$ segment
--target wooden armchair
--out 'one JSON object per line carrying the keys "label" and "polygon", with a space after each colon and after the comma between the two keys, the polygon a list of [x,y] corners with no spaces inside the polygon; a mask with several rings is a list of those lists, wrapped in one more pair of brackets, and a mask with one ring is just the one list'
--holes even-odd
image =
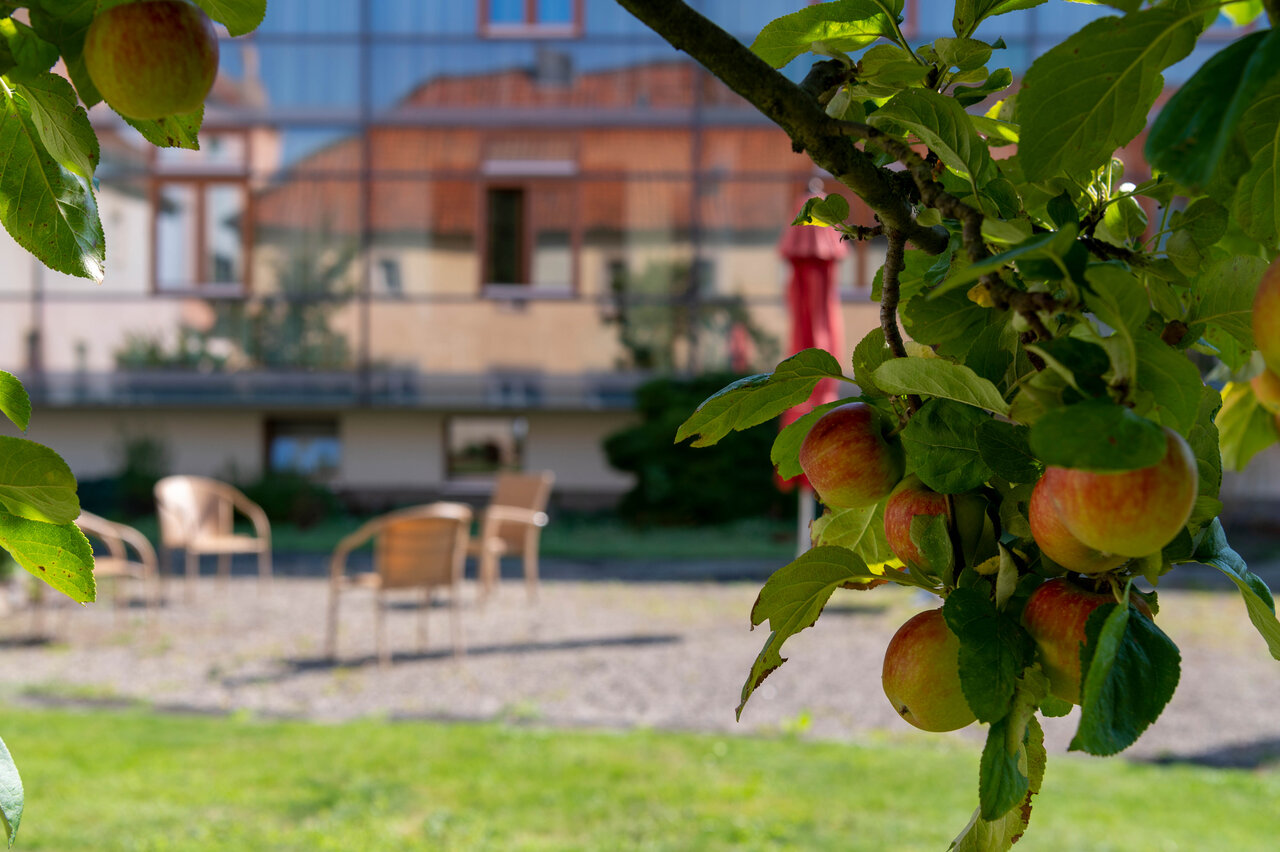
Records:
{"label": "wooden armchair", "polygon": [[[94,579],[100,586],[105,579],[112,587],[112,599],[115,604],[119,605],[121,581],[129,578],[142,582],[145,602],[155,601],[155,585],[158,574],[158,563],[155,551],[150,541],[139,531],[126,525],[113,522],[83,510],[75,522],[86,536],[101,543],[107,550],[106,555],[96,555],[94,562]],[[130,558],[129,548],[133,549],[137,559]]]}
{"label": "wooden armchair", "polygon": [[[162,565],[168,565],[172,550],[182,549],[185,555],[186,595],[190,601],[194,590],[193,581],[199,572],[199,559],[203,554],[218,555],[218,576],[223,579],[230,575],[231,555],[239,553],[257,553],[260,580],[270,579],[272,573],[270,524],[264,511],[233,486],[210,478],[195,476],[170,476],[159,480],[154,489],[159,519]],[[233,529],[236,510],[247,517],[255,528],[252,535],[236,534]]]}
{"label": "wooden armchair", "polygon": [[500,560],[503,555],[519,553],[522,557],[526,588],[530,598],[535,597],[538,581],[538,554],[541,529],[549,522],[545,511],[554,481],[554,475],[550,470],[532,474],[503,473],[498,475],[490,502],[481,515],[478,536],[469,544],[469,552],[478,557],[478,574],[483,592],[487,596],[493,589],[500,575]]}
{"label": "wooden armchair", "polygon": [[389,590],[422,589],[423,604],[419,612],[417,635],[419,650],[426,649],[426,614],[434,589],[445,587],[450,589],[450,618],[454,655],[461,653],[463,645],[458,613],[459,591],[465,569],[466,549],[472,514],[468,506],[458,503],[438,502],[394,511],[369,521],[339,542],[332,556],[330,566],[330,592],[325,641],[326,652],[331,659],[336,658],[337,632],[340,593],[354,581],[345,573],[348,554],[372,538],[374,542],[373,573],[360,574],[353,583],[375,589],[375,634],[378,659],[381,665],[387,665],[391,659],[385,637],[385,595]]}

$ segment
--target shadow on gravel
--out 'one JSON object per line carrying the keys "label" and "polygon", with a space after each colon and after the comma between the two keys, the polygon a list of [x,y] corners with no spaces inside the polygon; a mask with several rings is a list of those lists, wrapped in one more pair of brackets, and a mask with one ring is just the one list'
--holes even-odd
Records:
{"label": "shadow on gravel", "polygon": [[[593,648],[624,647],[641,647],[681,643],[684,638],[675,634],[657,634],[575,639],[541,642],[510,643],[468,646],[457,658],[582,650]],[[224,678],[220,681],[224,686],[233,687],[279,683],[304,673],[343,670],[379,666],[376,654],[357,657],[322,657],[288,658],[282,660],[283,670],[271,674]],[[393,652],[391,660],[393,664],[455,659],[451,648],[443,647],[421,652]]]}
{"label": "shadow on gravel", "polygon": [[1195,754],[1166,754],[1139,761],[1156,765],[1192,765],[1224,769],[1265,769],[1280,768],[1280,738],[1273,737],[1239,745],[1226,746]]}

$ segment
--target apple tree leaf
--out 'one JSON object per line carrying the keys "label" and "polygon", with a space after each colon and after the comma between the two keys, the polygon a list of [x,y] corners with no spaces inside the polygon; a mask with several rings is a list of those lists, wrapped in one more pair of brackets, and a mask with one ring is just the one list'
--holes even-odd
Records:
{"label": "apple tree leaf", "polygon": [[771,633],[750,671],[736,712],[739,719],[748,699],[764,678],[785,661],[778,650],[787,639],[815,623],[835,589],[846,584],[861,584],[888,579],[901,584],[930,588],[901,571],[889,570],[879,573],[871,570],[859,556],[844,547],[820,546],[812,549],[777,571],[765,582],[751,611],[752,628],[768,621]]}
{"label": "apple tree leaf", "polygon": [[12,17],[0,18],[0,41],[19,69],[34,72],[48,71],[58,60],[59,54],[56,46],[44,39],[30,26]]}
{"label": "apple tree leaf", "polygon": [[22,567],[55,589],[80,602],[89,602],[95,599],[94,559],[91,544],[74,522],[56,524],[30,520],[0,510],[0,544]]}
{"label": "apple tree leaf", "polygon": [[231,36],[235,37],[243,35],[254,30],[262,23],[266,12],[267,0],[193,0],[214,20],[223,23]]}
{"label": "apple tree leaf", "polygon": [[994,473],[983,460],[978,446],[977,431],[990,417],[979,409],[945,399],[931,399],[909,421],[901,434],[909,465],[927,486],[941,493],[960,493],[976,487],[990,479]]}
{"label": "apple tree leaf", "polygon": [[28,104],[32,122],[46,151],[64,168],[87,180],[92,180],[99,161],[99,143],[86,112],[78,103],[76,94],[70,83],[63,77],[55,73],[19,71],[9,75],[11,80],[18,85]]}
{"label": "apple tree leaf", "polygon": [[57,47],[80,99],[87,107],[91,107],[102,100],[88,73],[83,57],[83,45],[86,33],[95,15],[98,0],[41,0],[29,9],[31,25],[40,36]]}
{"label": "apple tree leaf", "polygon": [[1011,808],[1001,816],[993,820],[983,819],[981,805],[974,813],[969,823],[951,845],[952,852],[992,852],[1009,849],[1025,832],[1029,824],[1033,797],[1040,792],[1047,760],[1042,729],[1033,716],[1027,724],[1025,739],[1018,756],[1019,771],[1025,765],[1024,775],[1027,779],[1027,790],[1019,806]]}
{"label": "apple tree leaf", "polygon": [[5,168],[0,171],[0,220],[16,242],[53,270],[101,282],[105,258],[105,241],[90,183],[62,166],[45,148],[29,102],[20,88],[10,88],[0,94],[0,151],[5,151]]}
{"label": "apple tree leaf", "polygon": [[1031,426],[1028,443],[1034,455],[1049,465],[1105,472],[1134,470],[1156,464],[1163,458],[1167,447],[1166,437],[1160,426],[1107,399],[1093,399],[1048,411]]}
{"label": "apple tree leaf", "polygon": [[772,373],[749,376],[732,383],[710,397],[679,427],[675,439],[677,443],[696,435],[692,447],[712,446],[731,431],[740,431],[770,420],[792,407],[806,401],[819,381],[825,378],[844,379],[839,364],[831,354],[821,349],[807,349],[783,361]]}
{"label": "apple tree leaf", "polygon": [[57,524],[73,521],[80,512],[75,477],[63,459],[51,449],[30,440],[0,435],[0,507],[23,518]]}
{"label": "apple tree leaf", "polygon": [[993,418],[981,423],[977,433],[977,442],[980,458],[998,475],[1011,483],[1036,482],[1042,471],[1042,466],[1031,452],[1029,442],[1030,429],[1025,426],[1004,422]]}
{"label": "apple tree leaf", "polygon": [[1180,654],[1175,644],[1151,620],[1132,605],[1124,607],[1110,603],[1097,607],[1086,622],[1086,640],[1080,651],[1083,678],[1080,725],[1068,748],[1102,756],[1115,754],[1131,745],[1149,725],[1156,720],[1174,693],[1180,674]]}
{"label": "apple tree leaf", "polygon": [[[1220,435],[1215,421],[1223,403],[1221,395],[1213,387],[1205,386],[1202,390],[1196,419],[1187,437],[1197,464],[1199,498],[1216,500],[1219,495],[1222,479],[1222,461]],[[1197,532],[1217,515],[1217,511],[1203,511],[1198,502],[1187,524],[1192,532]]]}
{"label": "apple tree leaf", "polygon": [[988,17],[1032,8],[1048,1],[1046,0],[956,0],[953,18],[953,29],[957,36],[963,38],[969,36],[983,20]]}
{"label": "apple tree leaf", "polygon": [[800,446],[815,422],[833,408],[846,403],[848,400],[838,400],[817,406],[780,430],[771,447],[771,461],[781,479],[788,480],[803,473],[798,457]]}
{"label": "apple tree leaf", "polygon": [[997,313],[972,302],[963,291],[952,291],[935,300],[931,294],[907,299],[900,304],[900,313],[904,327],[913,341],[933,347],[940,356],[963,360],[983,330],[996,323]]}
{"label": "apple tree leaf", "polygon": [[1234,217],[1247,235],[1269,246],[1276,241],[1280,211],[1277,210],[1280,181],[1280,140],[1274,130],[1280,121],[1280,78],[1273,78],[1254,98],[1241,120],[1239,137],[1249,158],[1249,167],[1238,183],[1232,206]]}
{"label": "apple tree leaf", "polygon": [[16,376],[4,371],[0,371],[0,411],[20,429],[24,431],[28,428],[31,412],[31,404],[29,396],[21,381]]}
{"label": "apple tree leaf", "polygon": [[1150,332],[1140,331],[1134,339],[1137,362],[1137,382],[1139,387],[1154,394],[1161,423],[1185,436],[1189,434],[1195,422],[1204,385],[1198,369],[1183,352],[1171,348]]}
{"label": "apple tree leaf", "polygon": [[1205,534],[1195,551],[1193,558],[1200,563],[1217,568],[1236,584],[1245,602],[1249,618],[1264,639],[1273,658],[1280,660],[1280,622],[1276,617],[1274,599],[1270,590],[1262,579],[1249,570],[1244,560],[1229,545],[1220,521],[1216,517],[1205,530]]}
{"label": "apple tree leaf", "polygon": [[965,110],[954,98],[924,88],[911,88],[899,92],[869,117],[868,121],[873,127],[890,132],[905,131],[919,139],[950,169],[980,186],[993,176],[994,168],[988,146],[978,133]]}
{"label": "apple tree leaf", "polygon": [[0,828],[3,832],[3,837],[9,847],[13,846],[22,816],[24,805],[24,789],[16,765],[4,742],[0,739]]}
{"label": "apple tree leaf", "polygon": [[970,707],[980,721],[992,723],[1002,719],[1011,711],[1017,679],[1029,663],[1033,654],[1032,639],[1013,618],[998,610],[984,591],[972,588],[957,588],[949,595],[943,606],[943,614],[948,626],[960,639],[959,668],[962,690]]}
{"label": "apple tree leaf", "polygon": [[1249,385],[1244,383],[1228,383],[1222,390],[1222,406],[1215,423],[1220,436],[1221,463],[1226,470],[1243,471],[1252,458],[1259,452],[1275,443],[1280,436],[1277,430],[1276,416],[1267,411],[1258,401]]}
{"label": "apple tree leaf", "polygon": [[1253,299],[1267,262],[1257,257],[1234,255],[1211,262],[1203,268],[1193,281],[1187,324],[1192,325],[1203,323],[1209,326],[1206,336],[1212,341],[1216,331],[1231,337],[1247,350],[1253,350],[1255,346],[1251,323]]}
{"label": "apple tree leaf", "polygon": [[915,394],[946,399],[1002,414],[1008,413],[1009,407],[994,384],[978,375],[968,367],[938,358],[917,358],[891,358],[874,371],[873,380],[877,386],[888,392],[896,394]]}
{"label": "apple tree leaf", "polygon": [[1161,6],[1118,17],[1098,18],[1036,59],[1026,73],[1018,96],[1017,113],[1022,132],[1018,158],[1028,181],[1043,181],[1063,172],[1074,174],[1089,172],[1106,162],[1116,149],[1124,146],[1145,128],[1148,112],[1165,86],[1161,71],[1191,53],[1204,16],[1200,9],[1187,10]]}
{"label": "apple tree leaf", "polygon": [[894,18],[901,16],[904,0],[888,0],[882,3],[871,0],[836,0],[831,2],[806,7],[772,21],[763,28],[751,46],[753,52],[775,68],[781,68],[797,57],[814,49],[818,44],[822,53],[834,51],[851,52],[865,47],[881,37],[892,40],[895,34]]}
{"label": "apple tree leaf", "polygon": [[855,346],[852,357],[854,380],[864,395],[872,397],[880,397],[888,395],[876,385],[873,378],[874,371],[881,365],[894,357],[886,342],[883,329],[878,326],[873,329]]}
{"label": "apple tree leaf", "polygon": [[167,148],[179,148],[191,150],[199,150],[199,134],[204,113],[203,106],[194,112],[168,116],[154,120],[142,120],[123,117],[126,122],[135,129],[149,142],[158,147]]}
{"label": "apple tree leaf", "polygon": [[901,562],[889,547],[885,534],[884,523],[884,502],[869,507],[829,509],[813,522],[812,533],[814,546],[828,545],[845,548],[852,551],[872,569],[886,564],[901,568]]}

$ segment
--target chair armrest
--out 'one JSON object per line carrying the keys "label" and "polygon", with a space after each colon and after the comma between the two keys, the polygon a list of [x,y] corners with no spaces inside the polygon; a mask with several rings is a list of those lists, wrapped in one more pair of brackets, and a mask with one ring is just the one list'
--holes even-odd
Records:
{"label": "chair armrest", "polygon": [[116,524],[115,529],[121,540],[134,548],[139,557],[139,561],[144,567],[149,576],[155,574],[158,570],[158,561],[154,548],[149,539],[135,528],[120,524]]}
{"label": "chair armrest", "polygon": [[493,522],[512,523],[518,523],[538,527],[546,526],[550,520],[545,512],[516,507],[496,505],[488,507],[483,514],[486,525]]}

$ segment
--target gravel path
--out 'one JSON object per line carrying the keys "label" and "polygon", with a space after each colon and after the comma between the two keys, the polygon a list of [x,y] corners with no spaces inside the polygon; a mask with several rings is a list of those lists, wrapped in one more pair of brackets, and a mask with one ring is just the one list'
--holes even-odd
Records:
{"label": "gravel path", "polygon": [[[414,627],[421,610],[408,600],[389,609],[388,632],[395,659],[385,668],[374,660],[371,592],[356,589],[344,595],[338,664],[332,664],[321,654],[327,584],[314,577],[284,576],[261,589],[252,578],[200,579],[193,605],[171,587],[170,602],[147,619],[139,608],[61,606],[46,611],[44,627],[52,642],[31,644],[31,613],[13,612],[0,621],[0,701],[142,702],[161,708],[336,720],[370,716],[449,719],[501,719],[567,726],[667,728],[747,733],[797,731],[818,737],[846,739],[878,730],[902,737],[926,737],[899,720],[878,686],[883,648],[900,622],[933,602],[892,586],[868,592],[838,591],[817,625],[787,643],[788,663],[764,682],[737,723],[733,715],[745,675],[767,633],[747,631],[747,619],[759,582],[546,581],[532,604],[517,581],[507,581],[483,607],[470,583],[463,590],[461,614],[467,652],[456,658],[449,649],[449,608],[439,601],[428,611],[429,640],[426,652],[416,652]],[[1190,759],[1216,764],[1254,766],[1280,757],[1280,668],[1246,619],[1234,587],[1206,579],[1210,590],[1188,588],[1162,591],[1160,624],[1183,649],[1183,677],[1177,695],[1159,720],[1127,754],[1147,759]],[[1075,715],[1047,724],[1051,746],[1062,751],[1075,728]],[[974,725],[960,735],[980,740],[984,729]]]}

